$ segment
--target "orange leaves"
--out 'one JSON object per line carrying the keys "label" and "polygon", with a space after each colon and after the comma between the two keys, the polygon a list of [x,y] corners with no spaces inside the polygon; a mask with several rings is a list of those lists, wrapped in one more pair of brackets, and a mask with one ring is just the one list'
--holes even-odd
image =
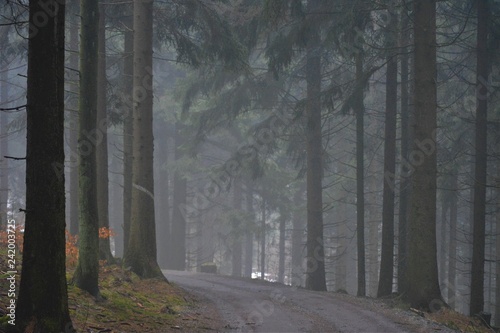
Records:
{"label": "orange leaves", "polygon": [[99,238],[105,239],[107,238],[114,237],[115,235],[114,231],[110,228],[107,228],[103,227],[99,229]]}
{"label": "orange leaves", "polygon": [[[76,266],[78,259],[78,248],[77,244],[78,240],[78,235],[73,236],[66,229],[66,267],[72,268]],[[104,239],[111,237],[115,235],[114,231],[112,229],[103,227],[99,229],[99,238]],[[101,266],[105,263],[100,263]]]}
{"label": "orange leaves", "polygon": [[76,235],[71,235],[69,231],[67,230],[65,231],[66,237],[66,266],[72,268],[76,266],[78,258],[78,249],[77,244],[78,236]]}
{"label": "orange leaves", "polygon": [[[6,248],[10,243],[14,243],[19,253],[22,253],[23,247],[24,226],[19,225],[14,228],[13,227],[6,230],[0,230],[0,247]],[[65,232],[66,246],[65,245],[66,262],[66,267],[72,268],[76,266],[78,258],[78,235],[71,235],[67,229]],[[107,228],[99,228],[99,238],[104,239],[115,236],[114,230]],[[14,234],[15,236],[15,242],[12,240]]]}

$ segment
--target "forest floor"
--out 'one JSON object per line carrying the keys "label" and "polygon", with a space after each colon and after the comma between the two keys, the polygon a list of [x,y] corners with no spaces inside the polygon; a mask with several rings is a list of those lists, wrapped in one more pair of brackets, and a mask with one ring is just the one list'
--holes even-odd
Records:
{"label": "forest floor", "polygon": [[[100,266],[99,286],[102,299],[98,300],[73,285],[68,284],[68,299],[70,314],[76,333],[99,333],[180,332],[215,332],[223,330],[223,323],[215,309],[199,301],[194,297],[175,285],[159,279],[141,279],[135,274],[116,265]],[[8,268],[4,255],[0,261],[0,333],[10,328],[5,315],[9,303],[7,274]],[[18,264],[17,285],[16,290],[19,290],[19,284],[21,268]],[[68,268],[67,274],[68,282],[73,274],[73,270]]]}
{"label": "forest floor", "polygon": [[[478,321],[448,310],[430,314],[416,314],[406,309],[393,299],[377,300],[333,293],[323,294],[312,294],[310,301],[317,302],[324,298],[330,301],[340,302],[340,308],[332,312],[328,308],[324,308],[330,315],[322,316],[297,307],[294,303],[294,297],[302,297],[306,291],[299,289],[289,295],[290,287],[260,281],[240,280],[214,275],[202,275],[202,284],[207,283],[208,288],[195,290],[190,290],[189,283],[200,283],[193,280],[186,285],[190,273],[165,274],[175,283],[169,283],[159,279],[141,279],[134,274],[116,265],[100,267],[100,290],[104,300],[98,300],[72,285],[68,285],[70,315],[77,332],[93,333],[150,332],[229,332],[264,331],[269,321],[262,326],[241,319],[237,312],[242,310],[231,304],[237,299],[247,306],[250,314],[266,314],[272,305],[274,313],[269,315],[273,322],[280,319],[280,306],[285,304],[292,314],[283,314],[285,321],[291,323],[303,315],[315,327],[326,333],[333,330],[328,329],[328,317],[344,308],[354,309],[361,312],[347,319],[343,313],[340,320],[347,320],[347,327],[333,331],[357,331],[352,318],[362,321],[364,317],[372,320],[374,316],[388,318],[388,322],[376,323],[390,327],[395,324],[410,332],[493,332],[480,325]],[[6,260],[0,260],[0,333],[7,324],[5,314],[9,299],[7,295],[8,288]],[[266,303],[258,298],[273,296],[272,292],[280,292],[274,296],[284,297],[282,303],[280,298],[271,299],[273,303]],[[301,304],[308,301],[306,295],[305,300],[297,299]],[[20,277],[20,267],[18,267],[17,284]],[[254,308],[259,299],[261,308]],[[313,303],[321,310],[321,303]],[[68,270],[68,281],[73,272]],[[229,296],[222,296],[227,291]],[[223,300],[219,297],[230,297]]]}

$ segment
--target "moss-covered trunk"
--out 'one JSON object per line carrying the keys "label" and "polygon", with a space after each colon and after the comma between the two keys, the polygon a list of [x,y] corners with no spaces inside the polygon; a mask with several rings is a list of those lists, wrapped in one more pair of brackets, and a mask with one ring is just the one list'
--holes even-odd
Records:
{"label": "moss-covered trunk", "polygon": [[124,261],[125,265],[131,268],[135,273],[144,278],[164,277],[157,263],[154,200],[153,151],[153,91],[152,68],[152,0],[135,0],[134,5],[134,55],[133,108],[133,163],[131,221],[128,247],[125,252]]}
{"label": "moss-covered trunk", "polygon": [[[30,35],[28,45],[27,117],[26,186],[26,207],[23,262],[16,314],[16,326],[25,331],[41,333],[50,332],[66,332],[72,328],[68,306],[65,261],[65,192],[63,167],[64,163],[64,79],[65,51],[64,36],[65,8],[62,2],[54,0],[45,1],[31,0],[29,6]],[[37,19],[36,15],[44,12],[43,6],[54,9],[54,15],[48,17],[44,26],[36,25]]]}
{"label": "moss-covered trunk", "polygon": [[79,157],[79,243],[79,257],[73,280],[76,286],[95,296],[99,295],[98,280],[98,253],[99,248],[98,236],[97,185],[96,170],[96,144],[98,143],[100,134],[96,128],[97,112],[98,36],[98,25],[99,13],[98,0],[81,0],[81,28],[80,63],[79,135],[78,139]]}

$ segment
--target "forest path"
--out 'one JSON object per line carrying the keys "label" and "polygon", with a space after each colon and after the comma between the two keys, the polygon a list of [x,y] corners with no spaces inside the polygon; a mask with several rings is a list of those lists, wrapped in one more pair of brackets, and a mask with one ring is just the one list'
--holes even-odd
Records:
{"label": "forest path", "polygon": [[414,325],[409,325],[404,319],[383,313],[372,306],[366,307],[349,300],[346,296],[333,293],[315,292],[263,281],[200,273],[164,270],[164,274],[168,279],[202,300],[207,300],[213,304],[219,312],[222,319],[226,322],[224,332],[385,332],[413,332],[426,330],[415,329]]}

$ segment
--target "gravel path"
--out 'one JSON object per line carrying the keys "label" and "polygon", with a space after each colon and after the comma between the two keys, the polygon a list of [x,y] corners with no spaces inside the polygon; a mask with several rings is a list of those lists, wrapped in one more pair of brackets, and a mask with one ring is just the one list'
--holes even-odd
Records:
{"label": "gravel path", "polygon": [[405,314],[399,314],[367,299],[360,299],[349,296],[323,292],[315,292],[267,282],[209,274],[173,271],[163,271],[167,278],[183,288],[190,293],[208,301],[215,306],[220,316],[226,322],[222,325],[224,332],[377,332],[431,332],[435,331],[444,332],[449,331],[440,327],[436,327]]}

